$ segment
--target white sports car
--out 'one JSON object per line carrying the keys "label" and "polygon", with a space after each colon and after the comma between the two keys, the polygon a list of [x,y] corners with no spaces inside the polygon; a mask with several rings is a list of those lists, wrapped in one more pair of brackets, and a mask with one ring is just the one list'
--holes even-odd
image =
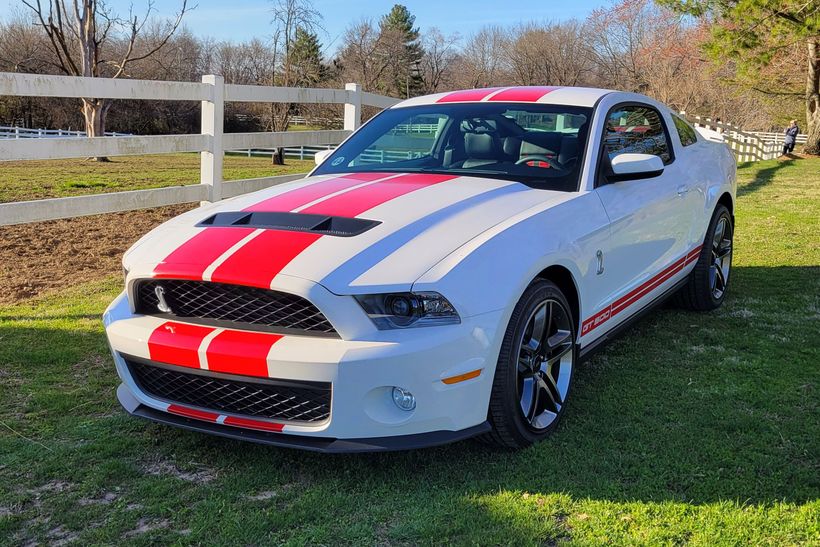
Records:
{"label": "white sports car", "polygon": [[141,239],[124,256],[126,289],[105,312],[104,323],[120,378],[119,401],[130,414],[188,429],[283,446],[330,452],[406,449],[445,443],[478,435],[508,448],[525,447],[549,434],[565,410],[577,364],[643,311],[672,294],[686,307],[710,311],[725,299],[732,257],[735,162],[726,145],[708,141],[668,108],[642,95],[588,88],[518,87],[450,92],[406,100],[374,117],[331,153],[317,155],[317,168],[305,179],[202,207],[170,220]]}

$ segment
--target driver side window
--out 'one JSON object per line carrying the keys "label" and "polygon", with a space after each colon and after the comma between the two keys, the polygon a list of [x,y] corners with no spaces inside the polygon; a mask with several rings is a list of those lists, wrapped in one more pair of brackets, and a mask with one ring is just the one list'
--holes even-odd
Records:
{"label": "driver side window", "polygon": [[604,148],[610,160],[620,154],[627,153],[639,153],[657,155],[663,160],[664,164],[671,162],[672,158],[663,123],[659,113],[651,107],[639,105],[630,105],[617,108],[610,113],[606,122],[604,141]]}

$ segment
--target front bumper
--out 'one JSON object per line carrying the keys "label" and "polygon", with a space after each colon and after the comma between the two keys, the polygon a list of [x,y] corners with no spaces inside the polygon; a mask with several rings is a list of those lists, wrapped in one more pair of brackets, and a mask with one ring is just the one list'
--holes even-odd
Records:
{"label": "front bumper", "polygon": [[[155,421],[203,432],[268,444],[328,452],[348,452],[411,449],[456,441],[488,431],[487,408],[500,341],[498,335],[501,312],[466,318],[458,325],[391,331],[375,331],[356,340],[292,336],[286,336],[272,347],[267,357],[268,377],[280,380],[326,382],[332,385],[330,418],[319,424],[255,419],[256,424],[266,422],[270,427],[227,425],[225,412],[212,420],[214,409],[194,408],[184,416],[169,411],[175,402],[155,398],[142,390],[132,377],[123,355],[152,360],[147,340],[165,321],[159,318],[133,314],[124,293],[107,310],[104,319],[107,335],[122,383],[117,396],[128,413]],[[412,412],[401,411],[392,401],[392,386],[399,386],[414,393],[417,404]],[[479,375],[454,383],[441,381],[479,370]],[[234,425],[248,421],[242,415],[227,420]]]}
{"label": "front bumper", "polygon": [[352,439],[339,439],[268,432],[244,428],[239,428],[192,419],[157,410],[142,404],[133,396],[125,385],[121,384],[117,391],[119,402],[130,415],[196,432],[210,434],[231,439],[288,448],[294,448],[323,453],[352,453],[408,450],[432,447],[465,440],[490,431],[491,427],[488,421],[460,431],[438,431],[411,435]]}

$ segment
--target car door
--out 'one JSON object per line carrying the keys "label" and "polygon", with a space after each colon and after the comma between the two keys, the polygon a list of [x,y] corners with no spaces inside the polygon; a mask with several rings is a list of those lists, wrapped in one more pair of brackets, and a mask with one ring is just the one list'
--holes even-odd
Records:
{"label": "car door", "polygon": [[[687,251],[686,247],[691,221],[691,208],[687,203],[688,187],[681,183],[667,126],[657,109],[644,103],[623,103],[609,110],[604,128],[602,148],[596,180],[596,191],[611,222],[611,247],[605,257],[607,284],[611,291],[608,319],[624,311],[623,318],[627,316],[653,295],[658,294],[677,273],[669,274],[669,270]],[[657,155],[663,160],[664,170],[660,175],[614,182],[609,179],[611,159],[622,153],[640,153]],[[620,321],[612,321],[606,327],[614,326]]]}

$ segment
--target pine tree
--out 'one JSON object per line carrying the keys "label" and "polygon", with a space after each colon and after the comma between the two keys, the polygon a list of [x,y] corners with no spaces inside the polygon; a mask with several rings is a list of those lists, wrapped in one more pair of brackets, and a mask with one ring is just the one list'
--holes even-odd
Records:
{"label": "pine tree", "polygon": [[323,81],[326,75],[326,67],[322,64],[321,45],[317,34],[297,26],[290,52],[290,65],[292,72],[292,85],[296,87],[312,87]]}
{"label": "pine tree", "polygon": [[424,52],[421,45],[419,28],[414,26],[416,17],[410,13],[406,6],[399,4],[395,4],[389,13],[382,17],[380,24],[380,33],[384,43],[381,54],[391,56],[390,82],[387,82],[388,92],[394,95],[408,97],[418,94],[422,87],[422,82],[419,67]]}

